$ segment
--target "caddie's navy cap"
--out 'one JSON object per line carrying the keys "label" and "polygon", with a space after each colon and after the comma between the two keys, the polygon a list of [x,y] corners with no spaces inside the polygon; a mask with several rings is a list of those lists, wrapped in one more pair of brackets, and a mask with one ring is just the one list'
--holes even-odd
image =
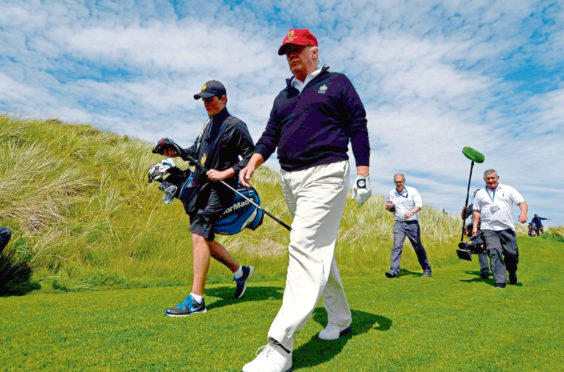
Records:
{"label": "caddie's navy cap", "polygon": [[194,95],[194,99],[197,100],[201,98],[210,98],[217,95],[220,99],[224,95],[226,95],[226,90],[223,84],[216,80],[212,80],[205,83],[202,87],[200,92]]}

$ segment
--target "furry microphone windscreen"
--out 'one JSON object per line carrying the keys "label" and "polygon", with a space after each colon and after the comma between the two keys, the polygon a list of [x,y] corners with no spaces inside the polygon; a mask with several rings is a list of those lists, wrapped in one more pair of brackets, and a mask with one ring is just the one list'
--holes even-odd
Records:
{"label": "furry microphone windscreen", "polygon": [[477,163],[483,163],[485,159],[484,155],[476,150],[470,147],[464,147],[462,151],[463,154],[469,159]]}

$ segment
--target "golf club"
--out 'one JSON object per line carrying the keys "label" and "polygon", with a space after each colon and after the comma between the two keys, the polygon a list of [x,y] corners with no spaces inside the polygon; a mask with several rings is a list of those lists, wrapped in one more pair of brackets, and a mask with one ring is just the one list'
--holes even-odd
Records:
{"label": "golf club", "polygon": [[[208,170],[197,160],[186,152],[186,151],[173,141],[167,138],[162,138],[164,139],[159,140],[153,150],[153,153],[163,154],[165,148],[170,148],[174,150],[182,159],[188,161],[196,166],[199,171],[206,174]],[[285,223],[274,216],[263,208],[228,184],[222,180],[220,182],[225,186],[242,197],[247,201],[264,212],[268,216],[281,225],[289,231],[291,231],[291,227]]]}
{"label": "golf club", "polygon": [[[469,178],[465,203],[465,208],[467,208],[468,203],[470,186],[472,174],[474,163],[483,163],[485,159],[484,155],[476,150],[470,147],[464,147],[462,151],[465,157],[471,160],[471,165]],[[465,223],[465,218],[462,225],[461,240],[463,242]]]}

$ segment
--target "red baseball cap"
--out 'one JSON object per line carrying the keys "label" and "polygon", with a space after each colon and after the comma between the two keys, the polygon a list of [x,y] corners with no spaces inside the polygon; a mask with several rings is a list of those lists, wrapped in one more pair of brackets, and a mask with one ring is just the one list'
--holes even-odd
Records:
{"label": "red baseball cap", "polygon": [[304,46],[308,45],[315,46],[319,46],[316,37],[307,29],[290,29],[283,41],[278,51],[278,55],[282,55],[286,54],[286,50],[287,46],[291,44]]}

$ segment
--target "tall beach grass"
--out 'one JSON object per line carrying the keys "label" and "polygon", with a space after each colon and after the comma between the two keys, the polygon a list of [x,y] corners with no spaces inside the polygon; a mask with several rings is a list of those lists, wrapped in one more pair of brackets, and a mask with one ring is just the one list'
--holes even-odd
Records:
{"label": "tall beach grass", "polygon": [[[71,125],[55,120],[24,120],[0,115],[0,224],[9,227],[13,233],[12,241],[5,250],[13,265],[24,264],[30,268],[31,279],[46,291],[139,287],[186,284],[190,281],[192,266],[191,243],[187,218],[179,201],[167,206],[161,200],[162,194],[154,184],[148,184],[146,171],[152,163],[160,161],[161,157],[151,153],[151,144],[99,130],[87,125]],[[336,249],[342,273],[382,271],[387,267],[392,244],[393,215],[385,211],[383,196],[375,195],[359,209],[353,200],[347,200]],[[276,280],[285,277],[289,236],[287,231],[266,216],[263,225],[255,231],[246,231],[234,236],[217,237],[240,262],[255,265],[257,279]],[[455,251],[461,225],[459,218],[425,206],[420,214],[423,243],[434,267],[457,262]],[[281,194],[278,173],[262,166],[252,179],[266,209],[288,223],[292,221]],[[230,281],[232,276],[219,264],[213,263],[208,276],[210,282]],[[416,257],[406,241],[401,267],[419,270]]]}

